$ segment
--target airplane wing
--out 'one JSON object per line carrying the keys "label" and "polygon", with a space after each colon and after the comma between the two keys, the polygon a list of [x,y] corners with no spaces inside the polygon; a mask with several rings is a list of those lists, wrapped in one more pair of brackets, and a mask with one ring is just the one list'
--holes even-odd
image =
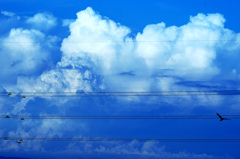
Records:
{"label": "airplane wing", "polygon": [[218,117],[222,119],[221,115],[220,115],[217,113],[215,113],[219,116]]}
{"label": "airplane wing", "polygon": [[226,118],[223,119],[226,120],[230,120],[232,119]]}

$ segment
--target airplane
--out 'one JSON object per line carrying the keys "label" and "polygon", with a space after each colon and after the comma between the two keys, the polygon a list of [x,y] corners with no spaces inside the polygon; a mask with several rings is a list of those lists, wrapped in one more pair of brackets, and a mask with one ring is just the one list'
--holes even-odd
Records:
{"label": "airplane", "polygon": [[232,119],[224,118],[220,115],[217,113],[216,113],[220,119],[220,121],[226,120],[230,120]]}
{"label": "airplane", "polygon": [[23,143],[23,139],[20,139],[20,140],[15,143],[18,143],[19,144]]}

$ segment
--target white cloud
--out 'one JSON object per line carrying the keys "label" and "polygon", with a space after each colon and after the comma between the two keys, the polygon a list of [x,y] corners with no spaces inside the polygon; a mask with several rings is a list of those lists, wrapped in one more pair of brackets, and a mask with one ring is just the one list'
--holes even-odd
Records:
{"label": "white cloud", "polygon": [[[190,22],[180,27],[174,26],[167,27],[164,23],[152,24],[145,27],[142,33],[138,33],[135,38],[129,37],[130,29],[101,16],[96,13],[90,7],[85,10],[79,12],[75,21],[70,24],[70,35],[62,41],[61,51],[63,52],[61,61],[57,64],[56,68],[43,73],[38,77],[18,77],[17,86],[17,91],[58,92],[92,91],[95,88],[107,88],[116,91],[147,91],[152,89],[165,90],[183,90],[187,88],[184,85],[180,86],[175,84],[185,78],[198,79],[210,79],[221,72],[222,68],[215,64],[221,54],[220,50],[226,50],[230,53],[235,52],[240,46],[237,42],[222,41],[222,39],[235,40],[240,38],[240,34],[237,34],[228,29],[224,28],[225,19],[219,14],[208,14],[210,15],[199,14],[190,18]],[[43,60],[48,60],[48,53],[44,48],[47,47],[35,42],[48,40],[55,41],[54,37],[48,37],[39,31],[35,30],[12,29],[8,37],[4,39],[1,56],[10,58],[2,60],[2,74],[7,74],[9,69],[14,68],[13,74],[23,73],[30,74],[36,70]],[[24,110],[25,102],[21,102],[15,105],[14,113]],[[104,85],[97,85],[96,78],[99,75],[104,77]],[[203,104],[207,103],[209,99],[203,96],[199,98]],[[37,17],[50,17],[40,13],[31,18],[36,20]],[[195,98],[186,97],[184,102],[189,103]],[[216,105],[220,99],[216,97],[211,104]],[[163,77],[157,70],[172,70],[164,72]],[[138,98],[124,98],[128,100],[138,100]],[[22,41],[13,45],[7,41],[14,42]],[[239,72],[237,68],[231,68],[231,75],[233,69]],[[191,88],[191,90],[195,90],[199,88]],[[157,73],[156,77],[152,76]],[[65,103],[65,100],[60,103]]]}
{"label": "white cloud", "polygon": [[[94,70],[100,74],[104,75],[108,82],[107,75],[113,76],[118,74],[122,72],[131,71],[130,69],[139,70],[142,68],[144,71],[144,64],[140,58],[137,62],[133,51],[134,47],[133,39],[126,37],[130,33],[130,29],[115,22],[111,20],[102,17],[94,12],[90,7],[85,10],[77,13],[77,18],[70,26],[71,35],[63,40],[61,50],[63,53],[62,61],[58,63],[58,66],[65,66],[79,67],[83,66],[94,67]],[[140,63],[137,66],[135,62]]]}
{"label": "white cloud", "polygon": [[3,16],[14,17],[15,15],[15,13],[6,11],[1,11],[1,14],[5,15]]}
{"label": "white cloud", "polygon": [[[61,61],[57,65],[55,69],[45,72],[39,77],[27,79],[23,77],[18,77],[18,86],[19,90],[30,90],[34,87],[34,91],[69,91],[74,92],[78,90],[89,91],[94,87],[103,88],[109,88],[115,91],[147,91],[152,89],[165,90],[182,90],[187,88],[184,85],[180,86],[176,84],[180,79],[174,78],[191,78],[191,80],[210,79],[221,72],[222,68],[215,64],[221,54],[220,50],[228,50],[229,53],[236,51],[240,46],[237,42],[231,43],[228,41],[222,41],[222,39],[234,40],[239,39],[239,35],[224,27],[225,20],[221,14],[208,14],[210,15],[199,14],[190,18],[190,22],[185,25],[179,27],[175,26],[168,27],[163,23],[147,25],[144,29],[142,33],[138,33],[135,38],[129,37],[130,29],[101,16],[96,13],[89,6],[87,9],[77,13],[77,19],[69,25],[70,35],[62,41],[61,51],[63,52]],[[104,77],[105,85],[98,86],[94,84],[95,78],[87,79],[84,74],[99,75]],[[30,51],[24,49],[24,53],[33,52],[38,47],[32,47],[31,43],[26,43],[23,48],[32,50]],[[171,70],[170,73],[166,71],[164,76],[152,76],[159,73],[158,70]],[[87,68],[91,68],[91,71],[83,71]],[[187,102],[193,99],[186,98]],[[201,96],[202,101],[207,101],[207,98],[203,100]],[[37,63],[33,60],[33,65]],[[31,31],[33,32],[41,34],[35,31]],[[195,90],[199,88],[191,88]],[[14,47],[12,49],[14,53]],[[238,72],[237,68],[234,68]]]}
{"label": "white cloud", "polygon": [[35,14],[34,16],[27,19],[26,22],[30,24],[34,27],[41,30],[47,30],[52,28],[56,26],[57,24],[57,19],[52,15],[48,13],[37,13],[39,14]]}
{"label": "white cloud", "polygon": [[[236,51],[240,46],[239,42],[231,43],[228,41],[221,41],[226,39],[231,41],[239,38],[239,35],[224,27],[225,20],[221,14],[208,14],[210,15],[199,14],[191,17],[189,23],[180,27],[174,26],[168,27],[163,23],[147,25],[144,29],[142,33],[138,33],[135,38],[127,37],[131,29],[116,23],[111,20],[102,17],[94,12],[90,7],[85,10],[77,13],[77,18],[70,26],[71,35],[63,40],[61,50],[63,53],[62,61],[57,65],[62,66],[67,66],[78,67],[81,65],[94,66],[97,72],[103,75],[110,87],[115,88],[120,85],[125,85],[124,88],[133,89],[132,82],[127,82],[132,79],[135,81],[141,79],[141,84],[137,86],[136,90],[150,89],[142,86],[151,85],[151,76],[156,70],[169,69],[173,70],[171,74],[175,76],[200,80],[205,79],[210,79],[221,72],[221,68],[217,66],[215,62],[221,55],[220,50]],[[118,76],[123,72],[133,72],[134,76],[131,77],[127,76]]]}
{"label": "white cloud", "polygon": [[6,78],[4,79],[11,78],[15,78],[19,74],[31,74],[40,69],[40,65],[46,67],[46,62],[49,66],[51,65],[51,61],[49,57],[50,51],[52,46],[44,42],[52,42],[57,41],[57,38],[53,36],[47,36],[39,31],[37,30],[27,30],[19,28],[17,29],[11,29],[11,30],[8,36],[1,39],[2,43],[1,42],[0,58],[1,74]]}
{"label": "white cloud", "polygon": [[[210,78],[219,73],[221,69],[216,66],[214,62],[219,55],[218,50],[228,48],[221,40],[235,40],[237,35],[232,33],[228,30],[224,28],[224,19],[222,15],[218,14],[212,14],[206,15],[202,14],[198,14],[197,16],[190,18],[190,22],[188,24],[178,27],[174,26],[166,27],[164,23],[149,25],[144,28],[143,33],[139,33],[136,37],[137,47],[136,52],[140,57],[144,58],[149,68],[174,69],[178,76],[183,76],[191,74],[192,77],[197,76],[199,80],[199,78]],[[143,42],[141,41],[151,41],[149,42]]]}
{"label": "white cloud", "polygon": [[[18,79],[18,83],[19,89],[27,91],[31,91],[32,89],[37,92],[74,92],[82,90],[87,91],[91,91],[94,86],[94,79],[91,77],[89,77],[91,73],[92,72],[87,71],[81,72],[81,70],[75,69],[66,69],[58,68],[60,69],[55,69],[48,71],[44,72],[41,76],[36,79],[30,79],[23,77]],[[25,83],[26,79],[30,83]]]}
{"label": "white cloud", "polygon": [[[208,14],[210,15],[199,14],[190,18],[190,22],[185,25],[179,27],[175,26],[168,27],[163,23],[147,25],[144,29],[142,33],[138,33],[135,38],[129,37],[130,29],[101,16],[96,13],[89,6],[87,9],[77,13],[77,19],[69,25],[70,35],[63,40],[61,48],[63,55],[61,60],[57,65],[57,69],[52,70],[45,72],[39,78],[29,79],[28,83],[24,85],[25,78],[18,78],[18,86],[20,90],[29,90],[33,87],[30,83],[34,83],[34,91],[75,91],[80,90],[89,91],[94,87],[109,88],[113,90],[124,91],[144,91],[151,90],[152,88],[160,90],[179,90],[186,89],[186,87],[174,84],[180,80],[174,77],[197,79],[210,79],[221,72],[222,68],[217,66],[215,62],[220,55],[219,50],[228,50],[228,52],[233,52],[240,47],[240,43],[229,43],[229,41],[222,41],[222,39],[234,40],[239,39],[239,35],[224,27],[225,20],[221,14]],[[85,70],[85,67],[93,69],[90,74],[95,74],[102,75],[105,82],[105,86],[92,86],[94,79],[89,79],[83,78],[84,72],[78,70]],[[163,77],[153,77],[153,74],[158,74],[158,70],[171,70],[170,73],[166,71]],[[63,69],[70,66],[74,69]],[[32,46],[26,46],[29,50]],[[131,71],[131,75],[127,73]],[[208,101],[202,99],[201,101]]]}
{"label": "white cloud", "polygon": [[89,56],[97,67],[102,67],[103,72],[105,73],[110,70],[114,72],[120,72],[124,70],[138,72],[135,64],[138,63],[141,65],[141,69],[147,69],[150,71],[154,69],[174,69],[180,75],[193,74],[199,76],[213,76],[219,73],[220,69],[214,63],[218,53],[218,49],[227,47],[221,41],[224,37],[228,37],[228,40],[235,40],[237,35],[224,28],[224,19],[222,15],[218,14],[208,14],[210,15],[199,14],[195,17],[191,17],[189,23],[183,26],[177,27],[176,26],[166,27],[164,23],[155,24],[149,25],[144,28],[143,33],[137,33],[136,40],[126,37],[131,31],[126,27],[107,19],[103,19],[101,16],[96,14],[91,8],[87,8],[86,10],[79,12],[77,20],[70,25],[71,34],[68,38],[64,39],[61,50],[63,51],[63,58],[74,58],[77,60],[78,56],[81,60]]}
{"label": "white cloud", "polygon": [[[94,89],[98,88],[99,87],[96,83],[97,81],[94,75],[89,70],[77,69],[71,69],[57,68],[55,69],[51,69],[53,70],[43,72],[39,77],[29,77],[21,76],[23,77],[18,77],[17,84],[17,88],[11,90],[11,91],[16,92],[73,92],[72,95],[74,95],[74,92],[81,91],[90,92]],[[17,114],[26,109],[25,108],[25,107],[30,100],[35,98],[28,97],[25,99],[23,99],[14,105],[14,109],[12,111],[13,114]],[[49,97],[48,98],[52,104],[55,103],[60,107],[65,105],[64,104],[70,99],[64,98],[57,99]],[[48,94],[42,94],[45,95],[50,95]],[[60,112],[63,113],[65,112]]]}
{"label": "white cloud", "polygon": [[122,42],[126,36],[130,31],[129,29],[116,23],[112,20],[104,19],[99,15],[96,14],[90,7],[85,10],[77,13],[77,20],[70,25],[71,35],[63,41],[61,49],[63,53],[63,56],[70,57],[78,57],[83,58],[90,57],[93,62],[99,65],[97,66],[109,70],[112,64],[112,60],[116,58],[117,50],[120,44],[118,42]]}
{"label": "white cloud", "polygon": [[64,57],[81,57],[79,58],[91,57],[91,59],[97,67],[102,67],[104,74],[110,70],[113,72],[121,72],[125,67],[125,71],[132,71],[137,72],[141,71],[135,66],[138,62],[142,70],[146,69],[152,72],[155,69],[174,69],[180,77],[189,74],[199,77],[211,77],[219,73],[221,68],[217,67],[214,62],[218,55],[218,49],[239,48],[239,44],[235,44],[231,46],[227,45],[220,40],[235,40],[239,35],[235,34],[229,30],[224,28],[224,24],[225,20],[221,14],[211,14],[207,15],[201,14],[190,18],[190,22],[188,24],[178,27],[174,26],[168,27],[163,23],[149,25],[144,28],[143,32],[137,34],[136,39],[131,39],[126,36],[131,32],[127,27],[117,24],[111,20],[105,19],[95,13],[91,8],[87,8],[86,10],[79,12],[77,20],[70,25],[71,36],[63,40],[62,49]]}
{"label": "white cloud", "polygon": [[[9,79],[12,77],[17,78],[13,83],[17,82],[16,86],[10,87],[6,86],[8,92],[13,87],[15,91],[34,92],[64,92],[91,91],[97,88],[105,88],[116,91],[144,91],[153,89],[164,90],[185,90],[186,87],[175,84],[185,78],[198,79],[210,79],[216,75],[220,74],[224,68],[215,63],[224,63],[218,58],[223,56],[221,50],[227,51],[224,55],[229,56],[235,55],[239,57],[236,50],[240,48],[240,42],[220,41],[223,40],[240,40],[240,35],[228,29],[224,28],[224,19],[222,15],[218,14],[208,14],[210,15],[199,14],[190,18],[190,22],[185,25],[179,27],[173,26],[168,27],[163,23],[147,25],[144,29],[142,33],[138,33],[134,39],[128,36],[131,32],[129,28],[101,16],[94,12],[90,7],[85,10],[77,13],[77,19],[73,22],[65,21],[65,25],[69,25],[70,31],[70,35],[63,40],[61,50],[63,54],[61,59],[58,63],[55,68],[44,72],[39,75],[33,75],[45,59],[49,64],[50,47],[48,42],[55,42],[58,38],[51,36],[47,36],[41,32],[35,29],[28,30],[19,28],[17,29],[12,29],[7,37],[2,38],[3,43],[1,44],[0,57],[1,75]],[[145,144],[141,149],[132,147],[128,145],[113,147],[100,146],[93,151],[103,153],[134,154],[165,158],[168,156],[178,158],[186,157],[193,158],[209,157],[208,155],[202,154],[199,155],[187,153],[168,153],[162,148],[158,148]],[[28,19],[27,23],[32,24],[34,28],[43,29],[43,28],[50,29],[56,25],[56,18],[46,13],[40,13]],[[35,132],[40,133],[42,130],[44,135],[50,134],[50,136],[61,135],[60,129],[68,124],[56,121],[52,123],[45,121],[38,128],[34,128],[28,131],[31,135]],[[201,102],[196,102],[195,98],[189,97],[182,99],[179,103],[193,106],[193,103],[208,105],[221,102],[220,97],[210,98],[203,96],[197,99]],[[27,98],[20,101],[14,101],[12,113],[17,114],[24,110],[27,103],[32,100]],[[64,106],[68,99],[55,99],[49,98],[52,102],[56,102],[60,106]],[[96,76],[103,76],[105,82],[104,85],[98,85]],[[231,67],[231,73],[237,74],[240,70],[235,66]],[[177,101],[165,99],[168,102],[173,104]],[[165,70],[162,77],[158,70]],[[20,76],[17,74],[25,74],[29,75],[28,77]],[[64,109],[56,113],[64,114]],[[19,135],[26,134],[24,130]],[[195,90],[199,88],[191,88],[191,90]],[[148,111],[153,108],[147,107]],[[151,100],[142,102],[151,102]]]}

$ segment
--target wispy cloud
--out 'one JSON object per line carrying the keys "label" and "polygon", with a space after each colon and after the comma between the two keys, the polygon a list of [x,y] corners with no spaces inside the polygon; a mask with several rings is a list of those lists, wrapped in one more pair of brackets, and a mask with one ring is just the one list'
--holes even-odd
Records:
{"label": "wispy cloud", "polygon": [[1,15],[2,14],[6,16],[12,17],[15,16],[15,13],[6,11],[1,11]]}

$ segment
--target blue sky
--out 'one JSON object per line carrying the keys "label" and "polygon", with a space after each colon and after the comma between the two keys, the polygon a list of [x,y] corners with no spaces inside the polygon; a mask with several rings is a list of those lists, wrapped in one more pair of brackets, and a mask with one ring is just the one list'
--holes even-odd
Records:
{"label": "blue sky", "polygon": [[[101,92],[162,91],[195,91],[218,90],[239,90],[240,66],[238,60],[240,56],[240,23],[237,19],[240,15],[237,1],[180,1],[130,0],[113,1],[105,0],[93,1],[61,0],[57,1],[4,0],[0,1],[0,69],[0,92]],[[221,114],[239,115],[240,111],[239,96],[209,96],[204,94],[200,96],[144,97],[84,97],[80,98],[34,97],[0,97],[0,103],[1,115],[45,115],[68,116],[90,115],[91,116],[104,115],[108,116],[113,115],[153,116],[162,115],[215,115],[217,111]],[[216,139],[239,138],[239,121],[233,119],[229,121],[209,120],[67,120],[27,120],[1,119],[0,137],[21,137],[63,138],[86,137],[147,139],[166,138],[205,138]],[[237,147],[240,143],[182,143],[120,142],[72,142],[28,141],[18,144],[14,141],[0,141],[0,156],[9,157],[44,158],[118,158],[240,158]]]}

